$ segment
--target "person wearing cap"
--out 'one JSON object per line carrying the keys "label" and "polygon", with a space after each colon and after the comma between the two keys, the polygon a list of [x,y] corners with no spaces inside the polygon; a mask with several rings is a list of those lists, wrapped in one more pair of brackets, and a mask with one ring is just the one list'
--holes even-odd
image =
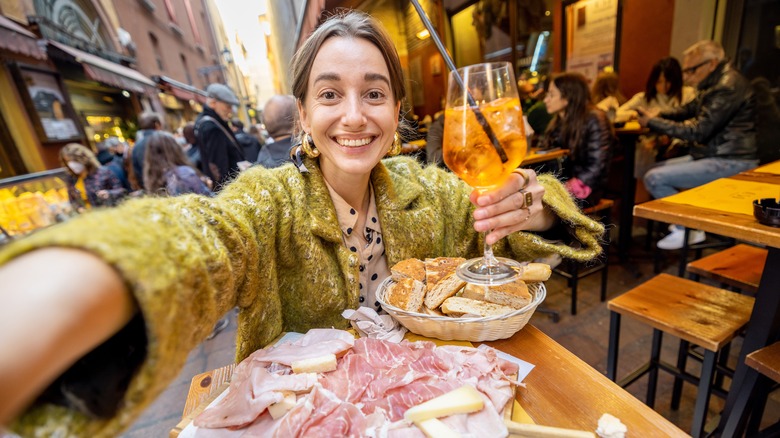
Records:
{"label": "person wearing cap", "polygon": [[202,112],[198,116],[195,123],[195,130],[197,143],[201,153],[201,169],[214,183],[214,190],[218,191],[234,176],[241,170],[242,164],[246,163],[243,150],[228,124],[232,111],[232,107],[240,104],[237,97],[229,87],[223,84],[213,83],[206,88],[207,99]]}

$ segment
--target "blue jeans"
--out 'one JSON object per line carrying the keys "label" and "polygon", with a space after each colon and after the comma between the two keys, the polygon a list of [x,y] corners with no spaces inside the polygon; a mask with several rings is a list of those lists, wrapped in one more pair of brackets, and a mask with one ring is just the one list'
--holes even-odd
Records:
{"label": "blue jeans", "polygon": [[644,181],[646,188],[655,199],[661,198],[675,194],[682,190],[696,187],[720,178],[731,176],[758,166],[758,160],[742,160],[712,157],[695,160],[689,155],[671,159],[659,163],[645,174]]}

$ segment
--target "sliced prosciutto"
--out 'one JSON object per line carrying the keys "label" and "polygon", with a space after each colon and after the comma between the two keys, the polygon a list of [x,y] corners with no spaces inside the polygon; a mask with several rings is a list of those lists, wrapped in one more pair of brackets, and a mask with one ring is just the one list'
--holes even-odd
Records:
{"label": "sliced prosciutto", "polygon": [[355,341],[354,336],[345,331],[333,329],[313,329],[296,341],[279,345],[271,348],[258,350],[242,362],[256,363],[262,366],[272,363],[277,363],[289,366],[294,361],[320,357],[332,354],[339,356],[351,349]]}
{"label": "sliced prosciutto", "polygon": [[[402,419],[408,409],[468,384],[480,391],[486,404],[480,412],[444,417],[440,420],[456,431],[467,436],[488,437],[506,437],[507,431],[500,414],[514,396],[512,375],[517,374],[517,366],[498,357],[494,349],[453,346],[437,346],[431,342],[402,342],[398,344],[366,338],[356,340],[346,331],[322,329],[311,331],[294,342],[255,352],[236,367],[228,394],[218,405],[208,409],[195,420],[196,426],[216,429],[199,429],[197,437],[208,436],[199,432],[213,430],[217,438],[222,431],[240,429],[245,437],[323,437],[328,436],[351,437],[367,436],[380,437],[420,437],[424,435],[418,428]],[[322,356],[326,354],[337,354],[337,370],[325,373],[293,374],[289,366],[293,361]],[[274,421],[266,411],[269,405],[281,400],[284,390],[298,393],[297,403],[282,417]]]}
{"label": "sliced prosciutto", "polygon": [[250,370],[248,374],[243,373],[232,380],[226,397],[218,404],[206,410],[194,419],[194,424],[199,427],[210,428],[241,428],[250,424],[268,408],[271,404],[279,402],[283,399],[284,395],[282,391],[297,392],[308,391],[317,381],[317,376],[313,373],[285,375],[277,375],[269,373],[265,368],[255,367]]}

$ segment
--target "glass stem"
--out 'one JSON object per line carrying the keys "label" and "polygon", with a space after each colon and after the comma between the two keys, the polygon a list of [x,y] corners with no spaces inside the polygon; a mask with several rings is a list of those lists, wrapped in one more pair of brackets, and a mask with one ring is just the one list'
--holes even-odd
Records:
{"label": "glass stem", "polygon": [[491,230],[483,233],[484,249],[484,265],[489,268],[489,271],[500,264],[493,254],[492,245],[487,243],[487,236]]}

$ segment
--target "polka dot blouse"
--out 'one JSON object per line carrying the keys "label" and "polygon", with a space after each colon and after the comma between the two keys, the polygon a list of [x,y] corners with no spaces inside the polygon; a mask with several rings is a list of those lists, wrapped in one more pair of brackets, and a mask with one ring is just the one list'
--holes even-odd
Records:
{"label": "polka dot blouse", "polygon": [[362,230],[357,230],[359,219],[359,210],[350,205],[342,198],[326,183],[335,207],[337,218],[341,229],[344,244],[351,251],[357,254],[359,263],[359,305],[372,307],[377,311],[381,310],[379,303],[376,299],[376,290],[380,283],[390,274],[385,255],[384,246],[379,219],[377,212],[373,187],[369,185],[369,204],[364,226]]}

